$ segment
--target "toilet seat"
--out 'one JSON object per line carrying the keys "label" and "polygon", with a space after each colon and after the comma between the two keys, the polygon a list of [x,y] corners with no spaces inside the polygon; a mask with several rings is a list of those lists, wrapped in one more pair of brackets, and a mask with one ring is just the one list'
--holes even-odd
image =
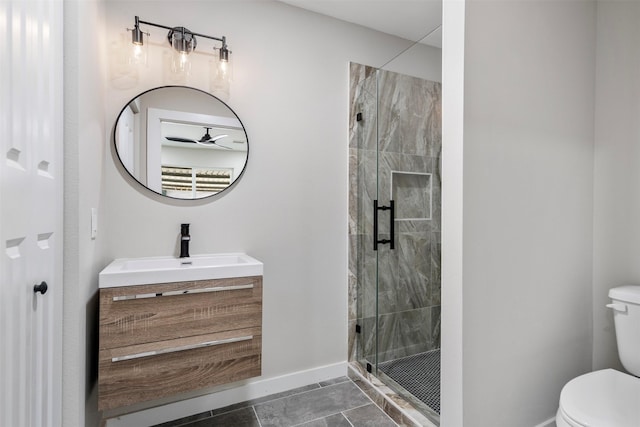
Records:
{"label": "toilet seat", "polygon": [[606,369],[586,374],[576,378],[567,383],[562,390],[560,398],[560,405],[557,416],[559,426],[564,425],[574,427],[640,427],[640,378],[611,369]]}

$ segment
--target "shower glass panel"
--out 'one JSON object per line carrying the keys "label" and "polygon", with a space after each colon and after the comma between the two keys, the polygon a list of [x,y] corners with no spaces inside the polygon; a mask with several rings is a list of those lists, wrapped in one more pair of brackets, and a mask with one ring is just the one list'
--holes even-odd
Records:
{"label": "shower glass panel", "polygon": [[377,289],[375,285],[377,272],[377,252],[372,250],[373,238],[373,204],[377,196],[377,180],[371,178],[377,176],[377,71],[373,68],[351,63],[351,88],[352,104],[350,146],[350,256],[351,288],[356,290],[356,325],[358,337],[355,341],[355,358],[363,363],[369,369],[377,364]]}
{"label": "shower glass panel", "polygon": [[440,400],[440,236],[441,177],[440,169],[441,141],[441,87],[440,83],[381,69],[351,63],[351,100],[352,112],[350,158],[351,170],[350,225],[351,241],[350,268],[357,292],[355,350],[354,359],[411,403],[435,423],[439,422]]}

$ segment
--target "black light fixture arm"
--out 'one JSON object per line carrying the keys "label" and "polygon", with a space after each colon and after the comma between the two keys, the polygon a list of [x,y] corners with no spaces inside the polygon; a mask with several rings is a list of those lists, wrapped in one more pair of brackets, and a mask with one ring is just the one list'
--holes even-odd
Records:
{"label": "black light fixture arm", "polygon": [[135,16],[135,26],[133,30],[134,36],[142,31],[138,28],[140,24],[148,25],[172,31],[179,29],[185,33],[189,34],[193,36],[201,37],[221,42],[222,44],[222,49],[227,49],[226,38],[225,36],[220,37],[216,37],[194,32],[190,31],[183,27],[171,27],[147,21],[140,20],[138,16]]}

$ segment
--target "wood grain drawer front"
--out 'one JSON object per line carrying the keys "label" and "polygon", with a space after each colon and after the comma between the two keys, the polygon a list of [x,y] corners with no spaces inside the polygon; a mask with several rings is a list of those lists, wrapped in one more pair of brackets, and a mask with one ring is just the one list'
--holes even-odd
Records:
{"label": "wood grain drawer front", "polygon": [[178,393],[236,381],[261,375],[261,327],[256,327],[231,331],[113,349],[99,351],[99,410],[106,410],[173,395]]}
{"label": "wood grain drawer front", "polygon": [[204,334],[252,327],[261,325],[262,315],[262,277],[250,277],[199,281],[100,289],[100,346],[101,350]]}

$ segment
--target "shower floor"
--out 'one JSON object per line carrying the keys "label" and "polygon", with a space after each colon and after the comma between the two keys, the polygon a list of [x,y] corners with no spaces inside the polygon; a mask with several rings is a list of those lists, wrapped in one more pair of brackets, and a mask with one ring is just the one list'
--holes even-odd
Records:
{"label": "shower floor", "polygon": [[385,373],[389,377],[422,402],[438,414],[440,414],[440,349],[434,350],[378,364],[378,369]]}

